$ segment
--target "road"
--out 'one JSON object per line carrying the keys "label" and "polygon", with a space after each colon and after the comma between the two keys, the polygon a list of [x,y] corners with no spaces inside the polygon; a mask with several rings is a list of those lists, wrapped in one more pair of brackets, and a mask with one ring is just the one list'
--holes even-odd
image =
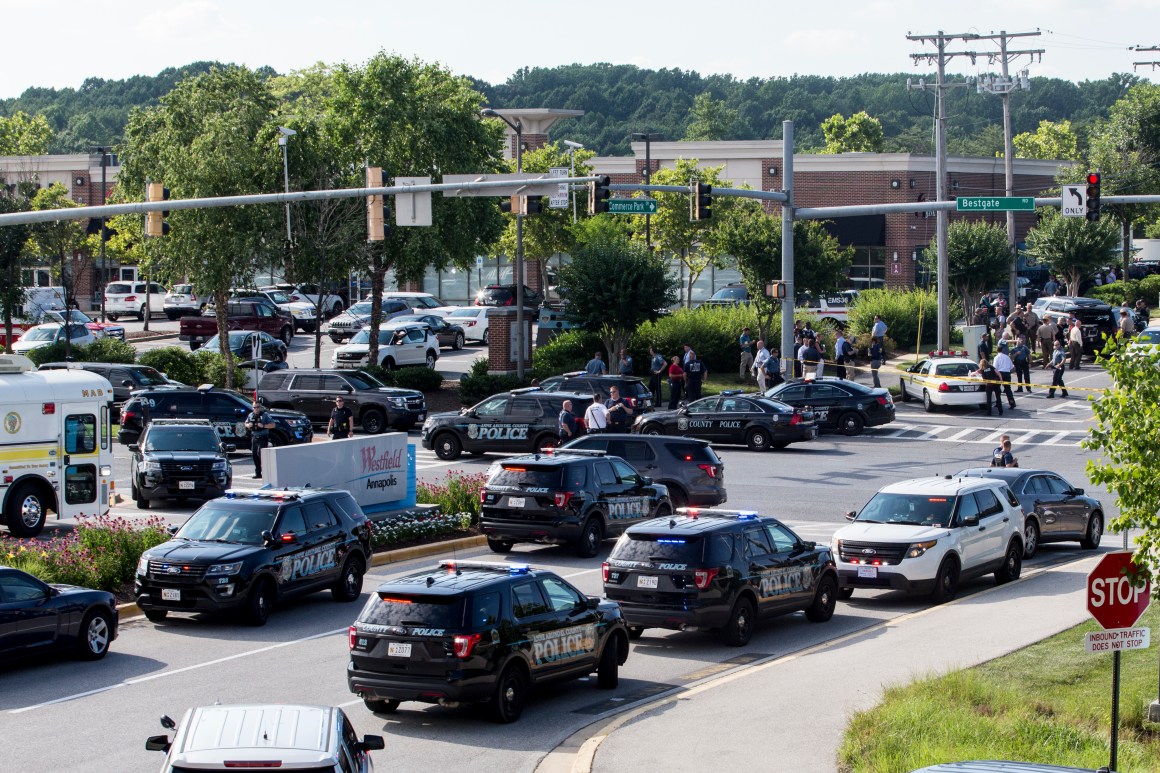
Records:
{"label": "road", "polygon": [[[928,602],[889,592],[860,592],[825,624],[810,624],[798,613],[760,627],[748,647],[733,650],[709,634],[649,630],[633,647],[616,691],[596,691],[594,680],[549,688],[538,693],[516,725],[494,726],[479,711],[406,704],[391,718],[374,717],[345,688],[346,632],[360,605],[339,605],[323,593],[279,609],[263,629],[244,628],[226,620],[176,616],[160,625],[139,618],[127,621],[106,660],[95,664],[58,659],[29,662],[0,672],[0,725],[6,738],[45,738],[47,727],[66,731],[68,744],[21,743],[8,745],[7,770],[154,771],[162,756],[144,751],[144,737],[161,732],[156,719],[163,713],[178,719],[188,707],[216,702],[312,702],[344,705],[360,732],[383,732],[388,747],[374,756],[380,770],[460,770],[466,761],[481,770],[531,771],[559,744],[589,725],[716,674],[740,669],[742,682],[749,667],[894,621],[901,631],[922,623]],[[841,514],[862,504],[879,486],[908,476],[952,473],[964,467],[987,464],[998,433],[1010,432],[1022,467],[1050,467],[1106,503],[1109,519],[1117,514],[1107,493],[1091,486],[1082,472],[1088,453],[1077,445],[1090,421],[1091,409],[1082,399],[1050,400],[1037,393],[1001,418],[989,418],[972,409],[926,415],[917,404],[899,405],[898,422],[853,438],[826,435],[816,442],[764,454],[726,446],[718,450],[725,462],[730,507],[751,508],[780,517],[806,539],[825,541],[844,521]],[[517,546],[508,559],[555,569],[589,595],[600,593],[599,559],[583,560],[560,548]],[[795,665],[795,682],[766,693],[768,701],[788,707],[801,703],[804,683],[825,673],[827,658],[806,655]],[[420,447],[418,475],[425,480],[486,469],[492,458],[442,462]],[[999,628],[1007,621],[988,607],[990,578],[966,583],[960,595],[972,600],[976,624]],[[1024,571],[1058,565],[1091,555],[1070,543],[1044,546]],[[614,742],[600,752],[600,768],[611,770],[642,765]],[[366,579],[368,590],[378,581],[435,562],[425,559],[380,569]],[[855,663],[877,634],[844,640],[840,652]],[[1069,385],[1101,387],[1107,379],[1096,370],[1070,374]],[[832,712],[827,721],[839,726],[846,709],[815,701],[813,711]],[[935,629],[930,648],[952,642],[954,628]],[[170,506],[155,510],[171,520],[180,520],[193,508]],[[247,458],[235,458],[238,483],[250,486]],[[739,685],[716,689],[715,708]],[[652,726],[670,737],[681,728],[662,724]],[[767,726],[770,747],[778,743],[777,726]],[[460,558],[491,556],[482,549],[462,552]],[[1120,536],[1108,536],[1103,549],[1119,546]],[[1031,582],[1013,587],[1050,593]],[[130,503],[117,512],[139,513]],[[880,650],[866,650],[866,657],[882,657]]]}

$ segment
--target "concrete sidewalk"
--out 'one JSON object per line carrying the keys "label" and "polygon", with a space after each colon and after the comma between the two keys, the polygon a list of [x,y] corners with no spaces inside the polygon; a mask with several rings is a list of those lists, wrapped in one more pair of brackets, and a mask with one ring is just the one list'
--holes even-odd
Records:
{"label": "concrete sidewalk", "polygon": [[[1084,601],[1086,577],[1100,555],[1091,557],[1040,572],[1013,584],[998,586],[943,606],[923,609],[838,640],[709,682],[655,705],[621,724],[598,732],[585,746],[573,770],[621,771],[628,770],[703,771],[710,767],[719,770],[783,770],[798,773],[833,773],[837,768],[837,752],[850,715],[880,703],[884,688],[982,663],[1026,646],[1088,619]],[[584,766],[584,751],[596,753],[591,769]]]}

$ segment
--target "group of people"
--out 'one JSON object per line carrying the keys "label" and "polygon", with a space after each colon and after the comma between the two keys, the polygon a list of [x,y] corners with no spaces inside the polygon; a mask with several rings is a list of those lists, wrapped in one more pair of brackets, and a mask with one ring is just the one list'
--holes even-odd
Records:
{"label": "group of people", "polygon": [[[609,388],[609,399],[601,401],[599,394],[594,394],[592,402],[584,412],[583,425],[588,434],[608,432],[623,433],[629,432],[633,413],[632,405],[620,395],[619,388],[614,386]],[[566,442],[580,435],[581,426],[577,416],[573,412],[573,401],[564,400],[558,420],[561,442]]]}

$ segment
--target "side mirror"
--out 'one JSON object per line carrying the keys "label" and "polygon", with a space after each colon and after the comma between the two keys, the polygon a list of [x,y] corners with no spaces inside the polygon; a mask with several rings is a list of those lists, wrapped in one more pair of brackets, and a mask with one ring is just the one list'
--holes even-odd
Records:
{"label": "side mirror", "polygon": [[127,380],[122,380],[121,385],[127,387],[133,387],[134,385],[132,381],[125,379]]}
{"label": "side mirror", "polygon": [[596,597],[586,597],[586,605],[587,609],[592,610],[596,610],[599,606],[600,602],[600,598]]}
{"label": "side mirror", "polygon": [[171,535],[175,535],[180,527],[172,524],[166,527],[166,531]]}
{"label": "side mirror", "polygon": [[234,444],[227,444],[223,447],[226,453],[233,453],[237,451],[237,446]]}
{"label": "side mirror", "polygon": [[140,448],[139,444],[131,444],[127,446],[129,452],[136,453],[140,452]]}
{"label": "side mirror", "polygon": [[148,738],[145,744],[145,750],[152,751],[168,752],[171,746],[168,735],[156,735]]}
{"label": "side mirror", "polygon": [[176,724],[173,719],[166,715],[162,715],[160,722],[163,727],[170,730],[176,730]]}
{"label": "side mirror", "polygon": [[1079,496],[1085,494],[1085,489],[1077,487],[1073,487],[1071,491],[1071,495],[1075,496]]}
{"label": "side mirror", "polygon": [[979,516],[975,515],[976,516],[969,516],[963,520],[964,526],[977,526],[980,521]]}
{"label": "side mirror", "polygon": [[347,394],[352,394],[354,390],[353,389],[350,385],[344,385],[343,388],[343,392]]}
{"label": "side mirror", "polygon": [[268,546],[274,541],[272,533],[268,530],[261,531],[260,537],[264,545]]}
{"label": "side mirror", "polygon": [[857,515],[856,511],[851,510],[845,513],[845,519],[849,521],[853,521]]}
{"label": "side mirror", "polygon": [[293,532],[286,532],[281,534],[278,541],[284,545],[293,545],[298,544],[299,541],[297,535]]}
{"label": "side mirror", "polygon": [[363,751],[381,750],[385,748],[385,743],[383,737],[379,735],[364,735],[359,745],[362,752]]}

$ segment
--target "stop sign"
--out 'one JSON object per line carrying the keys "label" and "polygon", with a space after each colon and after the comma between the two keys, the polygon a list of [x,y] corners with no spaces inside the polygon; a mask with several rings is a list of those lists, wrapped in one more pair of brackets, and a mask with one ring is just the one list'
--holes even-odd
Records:
{"label": "stop sign", "polygon": [[1129,628],[1138,620],[1150,604],[1151,582],[1147,581],[1138,585],[1134,584],[1136,568],[1132,561],[1130,552],[1118,552],[1105,555],[1087,577],[1087,608],[1098,623],[1105,629]]}

